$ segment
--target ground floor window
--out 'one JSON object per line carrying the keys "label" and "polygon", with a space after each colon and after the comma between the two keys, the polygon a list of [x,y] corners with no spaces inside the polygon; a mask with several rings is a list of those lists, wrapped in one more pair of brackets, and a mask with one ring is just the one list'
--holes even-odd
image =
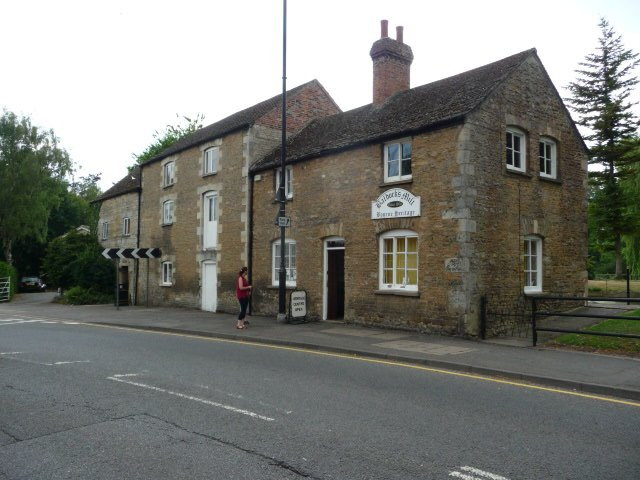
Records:
{"label": "ground floor window", "polygon": [[400,289],[412,291],[418,291],[418,237],[415,232],[407,230],[395,230],[384,233],[380,237],[380,289]]}
{"label": "ground floor window", "polygon": [[542,292],[542,242],[541,238],[533,236],[527,236],[524,240],[524,291],[527,293]]}
{"label": "ground floor window", "polygon": [[172,285],[173,283],[173,267],[172,262],[163,262],[162,265],[162,285]]}
{"label": "ground floor window", "polygon": [[[296,286],[296,245],[295,241],[287,239],[285,242],[285,249],[284,260],[286,272],[286,286]],[[279,283],[279,276],[281,253],[281,244],[280,240],[275,240],[272,245],[272,256],[273,260],[272,271],[272,282],[276,287]]]}

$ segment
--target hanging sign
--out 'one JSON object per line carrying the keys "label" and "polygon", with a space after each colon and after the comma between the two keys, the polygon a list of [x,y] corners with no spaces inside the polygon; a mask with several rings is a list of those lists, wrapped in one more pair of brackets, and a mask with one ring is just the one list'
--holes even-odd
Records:
{"label": "hanging sign", "polygon": [[382,193],[371,205],[371,219],[377,219],[411,217],[421,216],[421,197],[415,196],[410,192],[401,188],[393,188]]}

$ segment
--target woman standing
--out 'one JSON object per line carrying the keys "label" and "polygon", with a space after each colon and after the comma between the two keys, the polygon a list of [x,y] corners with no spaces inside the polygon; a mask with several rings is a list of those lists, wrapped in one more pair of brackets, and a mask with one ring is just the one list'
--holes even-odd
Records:
{"label": "woman standing", "polygon": [[246,327],[244,319],[245,318],[250,294],[252,288],[247,279],[247,274],[248,270],[247,267],[242,267],[238,275],[236,282],[236,296],[240,304],[240,313],[238,317],[236,328],[239,329],[245,329]]}

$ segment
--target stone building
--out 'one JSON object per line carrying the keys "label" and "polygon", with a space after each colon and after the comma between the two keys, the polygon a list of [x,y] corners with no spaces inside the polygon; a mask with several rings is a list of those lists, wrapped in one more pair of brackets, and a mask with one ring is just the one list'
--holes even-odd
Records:
{"label": "stone building", "polygon": [[[94,200],[101,203],[100,214],[98,225],[98,238],[104,248],[134,248],[138,246],[138,238],[140,189],[140,169],[136,168]],[[136,288],[138,271],[136,262],[131,259],[122,259],[119,264],[119,277],[118,282],[123,292],[128,298],[130,303],[135,304],[137,299],[137,292]]]}
{"label": "stone building", "polygon": [[[373,104],[314,120],[287,142],[287,216],[292,217],[284,252],[287,268],[287,288],[304,289],[308,295],[307,311],[313,319],[342,318],[349,322],[393,326],[455,334],[478,335],[480,298],[486,294],[491,309],[523,304],[525,294],[554,294],[583,295],[586,288],[587,226],[586,209],[587,155],[584,143],[534,49],[422,86],[409,89],[409,74],[413,53],[403,42],[401,26],[395,40],[387,36],[387,23],[383,21],[381,38],[373,44],[370,54],[373,61]],[[251,165],[253,193],[251,260],[254,312],[268,314],[277,313],[277,289],[280,254],[279,229],[274,226],[276,179],[281,154],[276,150]]]}
{"label": "stone building", "polygon": [[[203,128],[183,138],[160,154],[141,165],[139,247],[161,248],[162,259],[140,262],[137,285],[139,302],[149,300],[149,304],[193,307],[211,311],[231,311],[237,308],[233,283],[240,268],[248,263],[249,199],[248,168],[255,160],[262,157],[280,142],[282,97],[278,95]],[[318,81],[314,80],[287,92],[287,131],[294,134],[314,118],[338,113],[340,109]],[[102,204],[101,212],[118,212],[125,199],[111,195]]]}

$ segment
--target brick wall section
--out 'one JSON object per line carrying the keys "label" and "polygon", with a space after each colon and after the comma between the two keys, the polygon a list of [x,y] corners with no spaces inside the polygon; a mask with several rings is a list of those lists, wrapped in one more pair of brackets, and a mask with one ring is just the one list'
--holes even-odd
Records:
{"label": "brick wall section", "polygon": [[[137,245],[138,213],[138,193],[134,192],[107,199],[101,202],[100,209],[100,216],[98,226],[98,238],[101,245],[105,248],[135,248]],[[135,298],[135,261],[132,259],[121,259],[119,263],[121,267],[128,267],[129,277],[129,286],[130,298]],[[130,233],[127,237],[123,235],[123,218],[127,216],[130,220]],[[109,225],[108,239],[102,240],[102,225],[106,220]]]}
{"label": "brick wall section", "polygon": [[[312,119],[332,115],[341,111],[323,87],[317,82],[310,82],[295,95],[287,97],[287,135],[293,134],[297,132],[307,123]],[[274,109],[256,121],[257,125],[279,130],[281,129],[281,122],[282,116],[281,107],[278,109]],[[256,160],[261,157],[255,157]]]}
{"label": "brick wall section", "polygon": [[[466,185],[461,192],[461,205],[471,210],[470,221],[475,223],[475,230],[461,236],[475,245],[475,252],[469,257],[470,265],[466,287],[472,307],[478,303],[480,294],[489,294],[489,311],[514,311],[524,308],[523,252],[525,235],[540,235],[543,240],[543,294],[582,295],[586,293],[587,223],[586,183],[587,179],[587,158],[565,110],[537,60],[530,57],[469,119],[461,144],[460,167],[469,166],[468,174],[460,173],[460,181]],[[523,174],[508,172],[505,166],[505,129],[507,125],[517,126],[527,133],[527,172]],[[541,134],[557,140],[558,181],[545,180],[539,177],[538,144]],[[467,321],[467,333],[476,333],[475,322]]]}
{"label": "brick wall section", "polygon": [[410,62],[389,56],[384,56],[373,61],[373,102],[377,104],[382,102],[395,93],[401,91],[408,90],[410,86]]}
{"label": "brick wall section", "polygon": [[[453,333],[457,326],[458,311],[450,306],[449,293],[452,285],[460,281],[460,274],[445,271],[443,259],[459,255],[456,240],[457,224],[441,221],[442,213],[454,207],[455,197],[448,184],[432,180],[451,177],[457,170],[455,141],[460,127],[454,127],[413,137],[413,182],[397,185],[422,198],[422,217],[386,220],[371,220],[371,203],[384,191],[396,185],[382,185],[382,146],[378,144],[296,164],[293,168],[294,198],[287,203],[287,215],[292,218],[292,227],[287,230],[287,237],[296,241],[297,259],[297,287],[307,290],[309,317],[318,318],[322,316],[323,240],[331,235],[345,238],[345,320],[362,324],[403,326],[415,329]],[[272,287],[271,243],[279,237],[279,230],[272,225],[278,207],[274,201],[273,176],[272,172],[262,172],[259,181],[254,182],[253,306],[258,313],[277,314],[277,288]],[[378,234],[396,228],[406,228],[419,232],[419,297],[378,294]]]}

